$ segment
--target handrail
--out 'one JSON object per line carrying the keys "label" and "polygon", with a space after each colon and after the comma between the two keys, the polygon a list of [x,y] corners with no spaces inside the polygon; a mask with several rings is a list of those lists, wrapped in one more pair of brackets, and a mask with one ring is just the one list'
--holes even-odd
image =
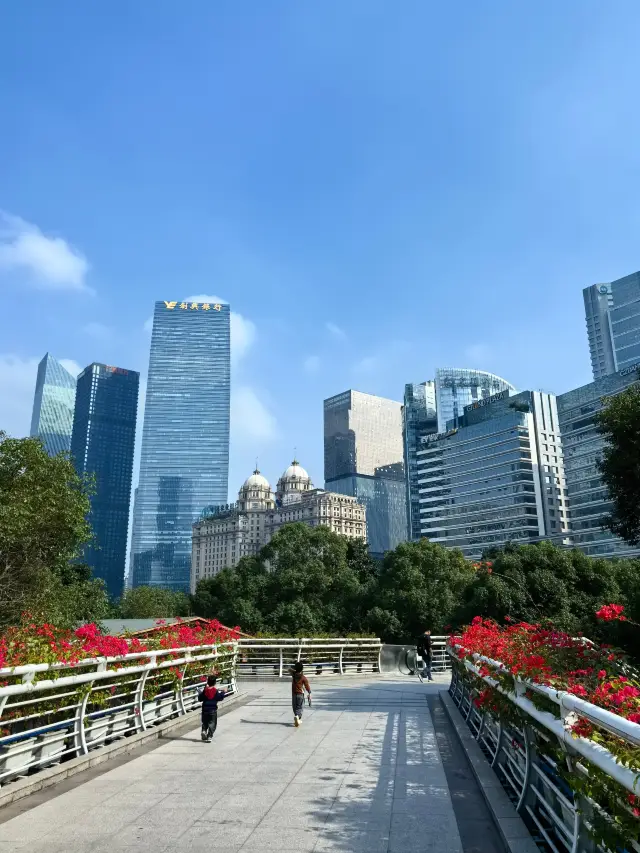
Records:
{"label": "handrail", "polygon": [[287,676],[291,666],[301,660],[307,668],[307,671],[315,676],[327,675],[343,676],[379,673],[381,641],[377,638],[267,638],[242,638],[238,644],[238,674],[244,677],[253,678],[259,677],[280,678]]}
{"label": "handrail", "polygon": [[237,642],[138,652],[118,656],[68,662],[26,664],[0,670],[0,677],[6,684],[0,687],[0,786],[26,774],[70,758],[78,757],[115,739],[140,732],[167,719],[184,715],[197,707],[197,690],[205,675],[216,669],[220,674],[220,686],[232,693],[236,691],[236,673]]}
{"label": "handrail", "polygon": [[[635,746],[640,736],[640,726],[564,691],[522,680],[514,676],[514,691],[509,691],[490,675],[481,675],[477,664],[484,663],[505,673],[510,672],[502,663],[479,654],[460,661],[455,652],[456,647],[449,647],[449,656],[459,664],[453,667],[450,695],[457,706],[534,836],[550,850],[589,853],[602,848],[593,843],[594,813],[604,817],[613,828],[616,822],[590,796],[571,790],[565,780],[564,771],[589,778],[589,764],[597,768],[636,797],[640,786],[639,773],[623,766],[608,749],[592,741],[572,735],[565,716],[572,712],[588,719],[596,725]],[[487,707],[480,709],[474,704],[477,683],[471,675],[497,690],[522,711],[522,723],[516,724],[498,719]],[[523,693],[533,690],[559,706],[560,718],[539,709]],[[640,844],[626,838],[617,849],[640,851]],[[628,804],[620,797],[620,807],[631,814]],[[556,754],[565,767],[556,763]]]}

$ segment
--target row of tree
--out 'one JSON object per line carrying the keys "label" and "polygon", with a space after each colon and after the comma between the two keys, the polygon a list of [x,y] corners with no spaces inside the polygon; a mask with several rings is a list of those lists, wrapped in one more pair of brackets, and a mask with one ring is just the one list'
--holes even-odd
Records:
{"label": "row of tree", "polygon": [[[424,540],[400,544],[379,563],[372,559],[364,542],[350,542],[324,528],[311,528],[299,523],[283,527],[257,557],[244,557],[235,569],[226,569],[213,578],[201,581],[191,602],[193,614],[218,618],[225,624],[240,624],[246,632],[295,636],[321,634],[374,634],[391,643],[412,640],[428,626],[436,635],[465,624],[478,614],[504,622],[507,617],[534,623],[547,620],[566,632],[604,639],[602,631],[626,632],[627,625],[604,626],[595,619],[595,611],[603,604],[613,601],[624,604],[630,617],[640,622],[640,561],[629,559],[612,560],[588,558],[581,551],[563,549],[547,542],[529,545],[509,545],[491,552],[479,563],[471,563],[459,552]],[[634,632],[613,637],[609,632],[606,639],[621,641],[629,648],[635,644]]]}

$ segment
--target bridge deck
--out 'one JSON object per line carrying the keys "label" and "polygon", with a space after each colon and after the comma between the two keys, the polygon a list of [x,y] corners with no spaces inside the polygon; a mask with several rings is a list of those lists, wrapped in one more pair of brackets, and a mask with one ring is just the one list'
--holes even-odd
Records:
{"label": "bridge deck", "polygon": [[439,705],[438,690],[444,687],[444,676],[437,676],[443,683],[425,686],[410,678],[316,681],[313,709],[305,708],[302,728],[293,728],[288,684],[245,684],[252,701],[221,717],[213,744],[202,744],[198,731],[192,731],[62,792],[52,789],[41,802],[25,800],[20,813],[0,811],[0,853],[125,853],[249,851],[346,851],[374,853],[497,853],[503,849],[470,770]]}

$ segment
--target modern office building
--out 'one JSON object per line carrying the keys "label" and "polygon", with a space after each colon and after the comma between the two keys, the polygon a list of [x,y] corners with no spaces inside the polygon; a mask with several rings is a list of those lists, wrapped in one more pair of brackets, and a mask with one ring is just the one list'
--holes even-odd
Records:
{"label": "modern office building", "polygon": [[490,397],[479,399],[465,407],[464,412],[450,422],[445,432],[421,438],[423,449],[418,452],[421,536],[445,546],[460,548],[467,557],[477,559],[488,549],[508,542],[525,543],[551,537],[559,543],[568,541],[568,510],[558,415],[554,395],[528,391],[513,395],[506,389]]}
{"label": "modern office building", "polygon": [[366,510],[354,498],[314,488],[308,473],[294,460],[278,480],[276,495],[272,491],[268,480],[256,469],[240,488],[237,504],[208,507],[204,509],[199,520],[193,525],[193,540],[191,574],[191,591],[195,592],[198,581],[215,575],[224,568],[235,566],[242,557],[257,554],[284,524],[302,522],[313,527],[322,525],[350,539],[366,539]]}
{"label": "modern office building", "polygon": [[230,416],[230,312],[228,304],[172,302],[155,302],[141,452],[140,474],[134,513],[132,583],[188,590],[190,583],[192,525],[205,506],[227,502]]}
{"label": "modern office building", "polygon": [[635,556],[640,554],[640,547],[629,547],[624,542],[602,527],[603,518],[611,512],[611,503],[597,466],[605,441],[596,429],[595,416],[602,407],[604,399],[618,394],[639,381],[640,357],[636,364],[628,366],[613,374],[602,377],[591,383],[558,396],[557,405],[564,452],[566,479],[570,509],[570,527],[572,544],[591,556]]}
{"label": "modern office building", "polygon": [[595,380],[629,367],[640,361],[640,272],[636,272],[610,283],[593,285],[583,290],[585,312],[593,374]]}
{"label": "modern office building", "polygon": [[84,560],[92,569],[94,576],[104,580],[111,598],[119,598],[123,592],[132,480],[139,384],[139,373],[117,367],[94,363],[83,370],[78,377],[71,447],[71,453],[79,473],[93,475],[95,480],[95,492],[91,499],[90,521],[95,539],[85,551]]}
{"label": "modern office building", "polygon": [[325,486],[328,490],[353,497],[366,506],[368,540],[372,554],[381,555],[407,539],[406,489],[404,481],[402,407],[399,402],[352,390],[324,400],[324,450]]}
{"label": "modern office building", "polygon": [[435,390],[438,427],[438,432],[446,431],[448,422],[457,419],[463,415],[465,407],[479,400],[485,399],[503,390],[515,392],[515,388],[505,380],[493,374],[478,370],[454,368],[437,368],[435,378]]}
{"label": "modern office building", "polygon": [[47,453],[51,456],[70,450],[76,389],[76,380],[54,357],[47,353],[39,364],[38,369],[30,434],[41,439]]}
{"label": "modern office building", "polygon": [[421,383],[412,383],[405,385],[404,402],[402,409],[405,478],[408,538],[415,540],[420,538],[420,511],[418,483],[418,452],[422,447],[420,440],[424,436],[438,432],[435,383],[433,380]]}

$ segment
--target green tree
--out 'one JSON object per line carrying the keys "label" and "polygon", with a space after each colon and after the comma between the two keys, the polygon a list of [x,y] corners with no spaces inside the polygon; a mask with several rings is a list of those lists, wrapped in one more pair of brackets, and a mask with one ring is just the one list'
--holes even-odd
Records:
{"label": "green tree", "polygon": [[428,627],[436,634],[442,633],[451,621],[462,594],[474,577],[472,566],[458,550],[444,548],[425,539],[415,542],[402,543],[393,551],[385,554],[377,586],[370,594],[370,607],[367,617],[367,626],[387,642],[404,642],[411,641]]}
{"label": "green tree", "polygon": [[609,398],[603,408],[595,417],[599,431],[606,441],[599,467],[603,482],[607,489],[613,505],[611,513],[602,521],[605,527],[631,545],[640,544],[640,385],[633,385],[619,394]]}
{"label": "green tree", "polygon": [[576,634],[586,634],[595,639],[601,631],[594,613],[603,603],[620,600],[621,592],[616,561],[587,557],[580,550],[560,548],[548,541],[527,545],[510,545],[488,551],[472,581],[462,592],[460,603],[454,614],[453,622],[458,625],[468,623],[476,614],[503,623],[507,617],[532,623],[550,620],[557,628]]}
{"label": "green tree", "polygon": [[186,594],[159,587],[139,586],[125,591],[120,601],[119,608],[121,617],[127,619],[146,619],[178,617],[188,616],[190,612],[190,600]]}
{"label": "green tree", "polygon": [[89,570],[76,563],[93,534],[87,519],[90,507],[91,481],[78,475],[67,453],[49,457],[38,438],[13,439],[0,432],[0,624],[17,624],[23,611],[30,611],[40,618],[71,626],[84,619],[101,619],[108,611],[108,601],[102,582],[91,579]]}
{"label": "green tree", "polygon": [[211,578],[201,580],[192,599],[192,609],[194,614],[207,618],[216,619],[228,626],[240,625],[243,631],[249,633],[261,633],[265,628],[264,604],[266,589],[270,582],[268,574],[259,557],[243,557],[234,569],[227,568]]}

